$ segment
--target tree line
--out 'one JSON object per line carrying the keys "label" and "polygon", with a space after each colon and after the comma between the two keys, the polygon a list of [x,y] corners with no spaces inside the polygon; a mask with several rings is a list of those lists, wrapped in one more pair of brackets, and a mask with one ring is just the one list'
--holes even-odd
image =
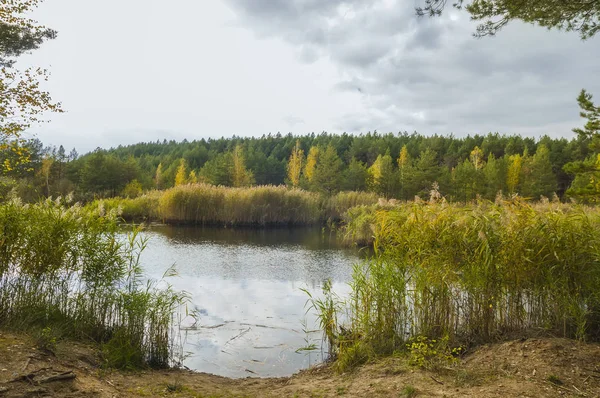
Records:
{"label": "tree line", "polygon": [[27,201],[34,201],[42,197],[75,194],[78,200],[119,196],[135,197],[148,190],[199,182],[225,186],[242,187],[257,185],[287,185],[325,194],[333,194],[340,191],[371,191],[383,197],[408,200],[418,196],[427,197],[434,186],[446,198],[456,201],[467,201],[480,197],[492,199],[499,193],[516,194],[536,200],[542,196],[551,197],[556,193],[562,199],[571,198],[591,202],[598,196],[594,184],[598,161],[592,136],[580,135],[573,139],[542,137],[538,139],[527,137],[492,134],[461,137],[436,135],[426,136],[415,133],[382,134],[376,132],[358,135],[321,133],[300,136],[278,134],[259,137],[237,137],[176,142],[163,140],[94,151],[80,157],[75,149],[67,153],[64,147],[46,147],[37,139],[24,143],[31,162],[8,170],[2,180],[2,196],[17,195]]}

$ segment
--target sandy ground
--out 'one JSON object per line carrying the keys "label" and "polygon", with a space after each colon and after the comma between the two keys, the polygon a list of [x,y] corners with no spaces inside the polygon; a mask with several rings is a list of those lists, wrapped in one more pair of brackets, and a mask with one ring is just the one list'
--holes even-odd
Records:
{"label": "sandy ground", "polygon": [[60,342],[54,354],[36,349],[33,340],[26,336],[0,332],[0,397],[244,397],[483,397],[600,397],[600,345],[580,343],[566,339],[540,338],[506,342],[481,347],[465,356],[458,364],[431,372],[408,367],[404,358],[387,358],[366,365],[349,374],[335,374],[330,368],[323,366],[299,373],[289,378],[267,379],[254,378],[232,379],[182,370],[130,372],[104,371],[97,353],[92,347],[70,342]]}

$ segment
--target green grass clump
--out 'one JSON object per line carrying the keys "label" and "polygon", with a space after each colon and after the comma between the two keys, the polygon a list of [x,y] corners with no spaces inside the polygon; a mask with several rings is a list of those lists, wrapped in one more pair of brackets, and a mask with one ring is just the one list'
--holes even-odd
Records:
{"label": "green grass clump", "polygon": [[400,392],[399,397],[404,398],[412,398],[416,396],[417,395],[417,391],[416,388],[410,385],[405,385]]}
{"label": "green grass clump", "polygon": [[139,256],[145,245],[135,230],[126,240],[120,231],[116,213],[101,206],[84,208],[78,205],[69,206],[60,200],[48,201],[26,206],[16,200],[0,205],[0,327],[24,331],[39,330],[39,344],[50,350],[58,338],[92,340],[101,344],[107,365],[122,368],[135,368],[145,366],[163,367],[170,365],[173,347],[170,338],[173,314],[185,297],[174,292],[170,288],[158,289],[153,282],[143,282],[139,265]]}
{"label": "green grass clump", "polygon": [[388,355],[398,351],[407,351],[406,344],[417,335],[425,337],[426,351],[435,350],[428,342],[446,340],[447,347],[462,347],[496,340],[505,336],[525,335],[531,329],[549,331],[556,335],[584,340],[600,340],[600,209],[556,203],[529,204],[519,199],[494,202],[483,201],[467,205],[451,204],[441,201],[407,203],[381,206],[363,206],[347,211],[346,236],[364,238],[370,230],[375,256],[365,263],[356,266],[351,284],[352,291],[348,301],[328,304],[319,314],[325,325],[338,325],[338,318],[343,314],[347,321],[334,329],[325,329],[327,337],[337,345],[331,351],[338,361],[352,363],[358,347],[375,355]]}

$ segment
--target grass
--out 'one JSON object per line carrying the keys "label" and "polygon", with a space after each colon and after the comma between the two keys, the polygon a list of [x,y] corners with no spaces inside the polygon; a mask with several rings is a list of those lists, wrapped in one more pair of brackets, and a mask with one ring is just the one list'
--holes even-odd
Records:
{"label": "grass", "polygon": [[[532,205],[518,199],[493,202],[483,201],[467,205],[449,204],[443,201],[403,203],[398,205],[362,206],[347,211],[346,237],[372,242],[375,254],[370,260],[355,267],[349,300],[342,302],[331,295],[313,303],[319,314],[325,335],[332,345],[330,352],[339,371],[344,371],[375,356],[386,356],[398,351],[410,353],[425,364],[439,356],[449,359],[460,354],[463,348],[509,336],[525,335],[530,329],[545,330],[559,336],[584,340],[599,340],[600,332],[600,209],[546,202]],[[344,325],[337,321],[347,319]]]}
{"label": "grass", "polygon": [[412,398],[416,396],[417,395],[417,391],[416,388],[410,385],[405,385],[400,392],[399,397],[406,398]]}
{"label": "grass", "polygon": [[171,290],[168,286],[159,288],[155,282],[143,280],[138,257],[146,244],[134,230],[125,240],[119,229],[116,212],[107,212],[102,206],[83,208],[78,205],[67,205],[61,198],[25,206],[16,200],[0,205],[0,328],[38,333],[38,345],[51,350],[57,339],[66,338],[95,341],[101,345],[106,366],[120,368],[165,367],[172,363],[174,346],[171,340],[172,315],[186,297]]}
{"label": "grass", "polygon": [[283,186],[260,186],[245,188],[234,188],[204,184],[188,184],[161,191],[152,191],[135,199],[121,198],[106,199],[101,202],[107,209],[118,209],[125,220],[152,220],[178,224],[212,225],[263,226],[292,225],[316,225],[334,222],[341,219],[341,215],[354,206],[377,203],[378,198],[375,194],[362,192],[341,192],[330,197],[322,196],[315,193]]}

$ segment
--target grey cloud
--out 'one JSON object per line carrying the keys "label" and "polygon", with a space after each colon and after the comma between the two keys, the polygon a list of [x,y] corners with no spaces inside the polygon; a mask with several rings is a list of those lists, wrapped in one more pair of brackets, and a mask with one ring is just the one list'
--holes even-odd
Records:
{"label": "grey cloud", "polygon": [[573,127],[580,123],[575,98],[579,90],[584,87],[600,95],[600,83],[595,77],[600,67],[600,36],[582,43],[575,34],[553,31],[514,22],[495,37],[479,39],[471,37],[475,26],[464,13],[454,20],[448,14],[434,20],[416,18],[411,1],[314,0],[225,0],[239,17],[241,24],[259,35],[279,38],[299,48],[301,59],[312,61],[319,56],[329,58],[340,70],[344,77],[333,89],[361,93],[364,113],[353,112],[340,118],[337,128],[349,131],[385,130],[396,131],[416,128],[425,133],[504,131],[539,135],[573,123]]}

